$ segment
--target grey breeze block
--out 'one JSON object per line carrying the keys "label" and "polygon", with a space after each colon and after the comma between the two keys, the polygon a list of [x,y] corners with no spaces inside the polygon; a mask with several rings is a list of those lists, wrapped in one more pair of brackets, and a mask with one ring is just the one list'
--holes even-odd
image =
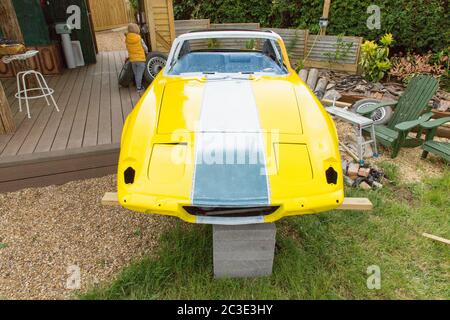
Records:
{"label": "grey breeze block", "polygon": [[213,248],[214,276],[217,278],[224,278],[228,277],[233,278],[256,277],[271,276],[272,272],[275,246],[276,228],[274,223],[266,224],[243,225],[235,226],[213,225]]}

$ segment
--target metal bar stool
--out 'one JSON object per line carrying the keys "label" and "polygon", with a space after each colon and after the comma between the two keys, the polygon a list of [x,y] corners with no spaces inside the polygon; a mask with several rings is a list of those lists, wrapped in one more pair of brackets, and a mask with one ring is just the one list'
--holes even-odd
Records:
{"label": "metal bar stool", "polygon": [[[33,70],[28,71],[22,71],[17,74],[17,83],[18,91],[15,95],[16,98],[19,99],[19,111],[22,112],[22,100],[25,100],[26,104],[28,118],[31,118],[29,104],[29,100],[32,99],[45,98],[48,106],[50,106],[50,103],[48,97],[50,97],[58,113],[59,109],[55,101],[53,96],[54,90],[48,87],[48,85],[46,81],[41,73]],[[39,87],[35,88],[27,88],[26,79],[27,75],[35,76]],[[41,94],[37,95],[29,96],[27,93],[40,90]]]}
{"label": "metal bar stool", "polygon": [[[48,106],[50,106],[50,102],[48,98],[49,96],[58,113],[59,109],[53,96],[54,90],[48,87],[46,80],[40,72],[33,70],[29,70],[27,71],[22,71],[17,73],[17,92],[15,96],[19,101],[19,111],[22,112],[22,100],[25,100],[27,111],[27,115],[30,120],[31,117],[29,103],[31,99],[45,98]],[[2,61],[5,63],[9,63],[15,60],[24,60],[32,57],[40,53],[36,50],[32,50],[23,54],[19,54],[10,56],[3,57]],[[27,88],[27,84],[26,80],[27,76],[34,76],[39,87],[33,88]],[[41,93],[37,95],[30,95],[29,93],[37,91]]]}

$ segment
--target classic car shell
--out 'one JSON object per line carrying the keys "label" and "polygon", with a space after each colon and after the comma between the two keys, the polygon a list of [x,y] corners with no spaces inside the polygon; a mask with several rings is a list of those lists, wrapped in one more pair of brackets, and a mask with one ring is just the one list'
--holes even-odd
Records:
{"label": "classic car shell", "polygon": [[[273,222],[287,216],[317,213],[334,209],[342,204],[344,198],[342,173],[336,129],[332,120],[319,101],[288,64],[289,74],[277,76],[248,75],[244,77],[221,77],[193,76],[173,77],[160,73],[128,117],[124,125],[118,171],[118,194],[120,205],[134,211],[175,216],[192,223],[225,224],[237,224]],[[217,156],[217,148],[211,154],[207,140],[232,141],[217,147],[227,155],[239,148],[237,144],[245,139],[252,141],[262,161],[234,163],[230,165],[223,161],[226,155]],[[204,163],[205,151],[210,159]],[[211,216],[205,208],[213,209]],[[285,56],[284,44],[279,40]]]}

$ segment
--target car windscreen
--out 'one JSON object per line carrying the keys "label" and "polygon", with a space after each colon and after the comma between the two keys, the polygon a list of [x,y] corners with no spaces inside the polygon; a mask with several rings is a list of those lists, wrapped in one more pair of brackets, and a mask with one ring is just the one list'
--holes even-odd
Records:
{"label": "car windscreen", "polygon": [[282,59],[282,55],[279,52],[277,46],[273,41],[261,39],[222,39],[191,40],[185,41],[182,45],[173,63],[168,69],[168,75],[181,75],[187,73],[260,73],[279,75],[286,74],[287,70]]}

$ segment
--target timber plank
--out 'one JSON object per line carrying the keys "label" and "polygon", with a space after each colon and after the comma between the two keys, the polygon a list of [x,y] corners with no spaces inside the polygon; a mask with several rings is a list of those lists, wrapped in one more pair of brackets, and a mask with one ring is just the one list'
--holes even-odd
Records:
{"label": "timber plank", "polygon": [[[25,110],[19,113],[19,104],[18,99],[17,99],[13,96],[11,101],[10,102],[10,107],[12,111],[12,115],[17,129],[21,126],[23,120],[25,119],[25,114],[24,116]],[[1,156],[2,152],[10,140],[11,140],[15,133],[11,133],[13,134],[0,135],[0,158]],[[30,101],[30,111],[33,110],[35,102],[36,103],[38,103],[38,99],[35,99]]]}
{"label": "timber plank", "polygon": [[100,103],[101,85],[102,77],[103,59],[103,55],[98,55],[97,57],[98,61],[96,65],[90,99],[89,104],[88,112],[87,116],[83,142],[83,146],[93,146],[97,145],[98,129],[99,113]]}
{"label": "timber plank", "polygon": [[[137,92],[135,87],[134,86],[130,86],[128,89],[130,96],[132,105],[132,109],[137,104],[140,98],[138,93]],[[124,61],[127,56],[127,52],[126,51],[122,51],[121,53],[122,59],[123,57]]]}
{"label": "timber plank", "polygon": [[2,85],[3,84],[6,96],[9,101],[16,98],[14,96],[17,91],[16,79],[5,79],[3,80],[2,81]]}
{"label": "timber plank", "polygon": [[[120,86],[119,90],[120,94],[122,108],[123,122],[125,122],[125,120],[129,113],[131,112],[133,105],[129,91],[129,89]],[[124,63],[124,57],[123,60],[120,52],[114,52],[114,56],[116,65],[116,71],[118,71],[117,75],[119,75]]]}
{"label": "timber plank", "polygon": [[[54,108],[53,105],[48,106],[46,101],[43,97],[39,99],[35,99],[30,105],[31,120],[27,118],[26,107],[27,106],[23,105],[23,112],[19,112],[16,116],[21,124],[17,129],[13,136],[10,140],[7,145],[4,149],[2,153],[2,157],[16,155],[29,133],[40,114],[45,108]],[[56,79],[52,78],[49,82],[49,87],[54,87],[56,84]]]}
{"label": "timber plank", "polygon": [[94,75],[96,71],[96,65],[90,65],[88,68],[85,81],[83,86],[81,96],[77,108],[68,142],[67,149],[78,148],[82,146],[83,139],[86,125],[88,110],[90,103],[91,96],[93,84]]}
{"label": "timber plank", "polygon": [[[40,114],[18,152],[18,154],[24,154],[33,153],[40,138],[48,122],[50,117],[53,112],[57,112],[55,108],[51,104],[51,107],[46,107]],[[55,89],[54,87],[55,92],[53,96],[57,104],[58,104],[64,88],[66,84],[69,77],[70,72],[67,72],[62,75],[55,77],[57,82]]]}
{"label": "timber plank", "polygon": [[[39,176],[49,175],[88,169],[92,169],[104,166],[112,166],[117,165],[119,154],[119,145],[109,145],[107,146],[101,146],[79,149],[72,149],[69,153],[67,150],[28,155],[24,155],[20,157],[13,157],[3,158],[0,162],[0,183],[17,180],[26,179]],[[21,170],[16,170],[20,166]]]}
{"label": "timber plank", "polygon": [[109,59],[110,75],[111,97],[111,124],[112,138],[111,136],[112,143],[119,143],[121,139],[121,135],[123,124],[122,104],[119,85],[118,80],[118,75],[116,66],[115,57],[113,52],[109,52],[108,55]]}
{"label": "timber plank", "polygon": [[76,82],[72,92],[71,96],[67,105],[65,109],[62,117],[51,148],[51,150],[65,150],[67,146],[68,141],[72,127],[76,111],[80,101],[81,97],[82,89],[86,80],[87,68],[82,68],[80,71],[77,82]]}
{"label": "timber plank", "polygon": [[80,79],[80,74],[79,69],[75,69],[73,73],[70,74],[68,82],[67,82],[63,93],[60,97],[59,106],[60,112],[53,112],[45,129],[36,147],[35,152],[43,152],[50,151],[57,131],[60,123],[65,111],[74,87]]}
{"label": "timber plank", "polygon": [[116,173],[117,166],[106,166],[92,169],[79,170],[70,172],[66,172],[55,174],[24,179],[5,182],[0,183],[0,193],[5,192],[11,192],[26,188],[39,187],[51,185],[58,185],[66,183],[71,181],[78,180],[101,177],[107,175]]}
{"label": "timber plank", "polygon": [[98,138],[97,143],[100,145],[105,144],[109,144],[112,142],[111,135],[111,93],[110,80],[109,73],[111,72],[109,69],[109,57],[106,53],[102,53],[103,57],[102,70],[102,82],[100,100],[99,126],[98,129]]}

